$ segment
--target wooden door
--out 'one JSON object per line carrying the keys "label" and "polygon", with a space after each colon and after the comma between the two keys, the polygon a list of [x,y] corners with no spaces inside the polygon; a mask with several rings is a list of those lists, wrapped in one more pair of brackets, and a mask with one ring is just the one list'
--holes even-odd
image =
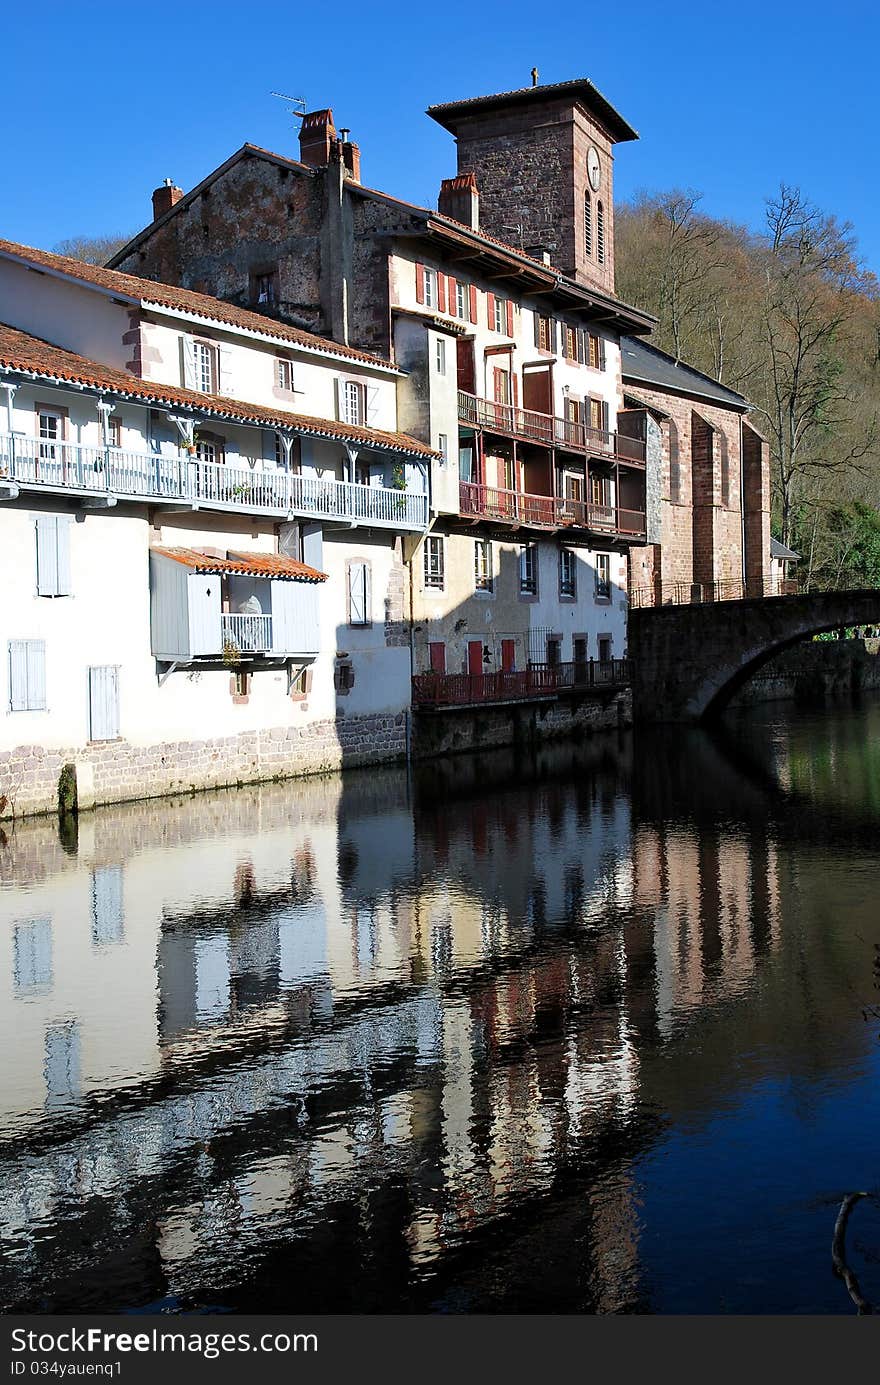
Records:
{"label": "wooden door", "polygon": [[503,672],[511,672],[515,670],[515,658],[516,642],[512,639],[504,639],[501,643],[501,664]]}
{"label": "wooden door", "polygon": [[445,642],[429,642],[429,654],[431,671],[438,674],[445,674],[446,670]]}
{"label": "wooden door", "polygon": [[467,649],[468,659],[468,672],[470,675],[483,673],[483,646],[481,641],[469,641]]}
{"label": "wooden door", "polygon": [[525,409],[545,414],[552,414],[551,399],[551,373],[549,369],[529,370],[523,369],[523,405]]}

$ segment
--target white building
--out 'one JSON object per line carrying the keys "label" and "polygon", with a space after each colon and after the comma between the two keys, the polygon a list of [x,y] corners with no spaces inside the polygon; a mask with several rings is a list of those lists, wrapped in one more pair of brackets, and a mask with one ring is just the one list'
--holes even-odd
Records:
{"label": "white building", "polygon": [[0,241],[0,565],[3,575],[0,786],[9,813],[54,807],[61,765],[75,763],[81,804],[334,767],[403,754],[411,675],[403,539],[427,528],[430,448],[396,431],[396,366],[208,297]]}

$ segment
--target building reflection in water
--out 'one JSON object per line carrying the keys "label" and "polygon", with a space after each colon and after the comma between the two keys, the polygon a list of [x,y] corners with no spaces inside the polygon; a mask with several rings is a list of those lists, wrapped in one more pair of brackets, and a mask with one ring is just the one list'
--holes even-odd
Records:
{"label": "building reflection in water", "polygon": [[712,810],[699,829],[678,804],[671,762],[640,770],[626,742],[544,753],[526,764],[507,752],[432,767],[415,777],[381,772],[136,805],[82,817],[75,856],[62,846],[51,822],[20,823],[0,853],[0,1037],[7,1060],[1,1077],[2,1247],[0,1299],[7,1309],[114,1309],[152,1304],[274,1309],[550,1308],[619,1311],[645,1306],[638,1162],[666,1119],[653,1076],[695,1016],[748,997],[757,971],[781,944],[777,850],[770,836]]}

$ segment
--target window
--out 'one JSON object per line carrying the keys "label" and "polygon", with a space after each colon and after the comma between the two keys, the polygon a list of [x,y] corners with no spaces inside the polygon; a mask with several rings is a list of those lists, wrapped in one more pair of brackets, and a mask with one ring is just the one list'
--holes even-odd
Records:
{"label": "window", "polygon": [[561,596],[576,597],[576,576],[575,555],[572,550],[563,548],[559,554],[559,590]]}
{"label": "window", "polygon": [[371,564],[365,560],[353,560],[348,563],[349,624],[353,626],[369,626],[372,622],[371,599]]}
{"label": "window", "polygon": [[604,599],[610,598],[611,593],[610,572],[610,554],[596,554],[596,597]]}
{"label": "window", "polygon": [[275,383],[278,388],[287,392],[294,392],[293,367],[292,362],[283,358],[277,358],[275,364]]}
{"label": "window", "polygon": [[62,443],[64,436],[64,418],[62,414],[40,408],[38,415],[39,457],[41,461],[60,461],[62,453]]}
{"label": "window", "polygon": [[118,666],[96,666],[88,668],[89,703],[89,739],[94,742],[119,739],[119,687]]}
{"label": "window", "polygon": [[277,269],[264,272],[255,273],[251,274],[251,301],[258,306],[269,307],[276,306],[279,300],[279,286],[278,273]]}
{"label": "window", "polygon": [[353,687],[355,682],[353,666],[350,660],[336,663],[334,671],[334,689],[338,694],[347,695]]}
{"label": "window", "polygon": [[122,444],[122,419],[117,416],[113,416],[107,419],[107,445],[112,448],[121,448]]}
{"label": "window", "polygon": [[8,643],[9,673],[9,705],[11,711],[46,711],[46,653],[45,642],[41,640],[13,640]]}
{"label": "window", "polygon": [[593,334],[589,334],[587,339],[588,343],[588,358],[587,362],[590,367],[599,370],[605,370],[605,362],[604,341],[599,337]]}
{"label": "window", "polygon": [[552,351],[554,347],[554,324],[551,318],[535,314],[535,344],[540,350]]}
{"label": "window", "polygon": [[597,259],[600,265],[605,264],[605,223],[603,202],[599,201],[597,205],[596,230],[596,237]]}
{"label": "window", "polygon": [[611,660],[612,656],[612,637],[609,635],[600,635],[597,640],[598,656],[600,662],[607,662]]}
{"label": "window", "polygon": [[365,386],[359,382],[351,381],[344,381],[342,387],[342,421],[355,425],[361,425],[365,422],[366,412]]}
{"label": "window", "polygon": [[466,321],[469,319],[469,303],[468,286],[461,282],[456,282],[455,316]]}
{"label": "window", "polygon": [[591,257],[593,253],[593,240],[592,207],[590,192],[586,191],[584,195],[584,249],[586,256]]}
{"label": "window", "polygon": [[443,462],[441,463],[445,466],[448,461],[448,435],[441,433],[438,436],[438,449],[442,456]]}
{"label": "window", "polygon": [[564,354],[567,359],[575,361],[578,359],[578,335],[575,328],[565,324],[564,331]]}
{"label": "window", "polygon": [[676,423],[670,418],[668,422],[668,434],[670,481],[670,502],[678,504],[682,499],[681,468],[680,464],[678,430]]}
{"label": "window", "polygon": [[70,520],[68,516],[55,516],[47,515],[38,517],[36,524],[37,590],[38,596],[49,597],[67,596],[71,594],[70,559]]}
{"label": "window", "polygon": [[435,270],[428,268],[424,268],[424,303],[426,307],[437,308],[437,275]]}
{"label": "window", "polygon": [[608,423],[608,406],[607,401],[594,398],[589,398],[589,424],[592,429],[602,432],[607,431]]}
{"label": "window", "polygon": [[493,592],[492,545],[490,540],[476,540],[475,545],[475,589],[479,591]]}
{"label": "window", "polygon": [[526,595],[536,595],[538,586],[537,571],[537,547],[533,544],[522,545],[520,552],[520,593]]}
{"label": "window", "polygon": [[442,376],[446,374],[446,342],[444,338],[438,337],[436,341],[436,367],[438,374]]}
{"label": "window", "polygon": [[196,445],[196,457],[201,463],[220,464],[224,463],[224,451],[223,442],[221,438],[211,433],[200,433],[197,438]]}
{"label": "window", "polygon": [[200,392],[215,393],[216,370],[215,365],[215,352],[212,347],[202,341],[194,341],[193,346],[194,378],[194,388]]}
{"label": "window", "polygon": [[506,310],[507,306],[505,300],[495,297],[493,301],[493,321],[492,325],[495,331],[499,333],[505,333],[507,325],[507,314]]}
{"label": "window", "polygon": [[445,584],[445,563],[444,540],[442,536],[428,536],[425,541],[424,550],[424,587],[442,591]]}
{"label": "window", "polygon": [[44,1073],[46,1082],[46,1107],[50,1108],[68,1103],[76,1099],[80,1093],[80,1031],[76,1021],[71,1020],[49,1026],[46,1032]]}
{"label": "window", "polygon": [[547,664],[552,668],[558,667],[561,659],[561,641],[558,636],[548,637],[546,646]]}
{"label": "window", "polygon": [[721,503],[724,507],[730,507],[730,466],[727,439],[723,434],[719,434],[720,448],[720,469]]}

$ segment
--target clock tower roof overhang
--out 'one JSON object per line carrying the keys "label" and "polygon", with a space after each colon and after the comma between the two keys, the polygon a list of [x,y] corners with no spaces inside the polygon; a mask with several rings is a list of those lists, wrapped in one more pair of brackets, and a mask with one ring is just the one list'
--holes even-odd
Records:
{"label": "clock tower roof overhang", "polygon": [[455,136],[470,117],[479,118],[486,114],[529,105],[563,100],[580,105],[594,115],[607,133],[613,144],[639,139],[638,133],[618,112],[588,78],[581,78],[558,83],[532,86],[507,92],[433,105],[425,112]]}

